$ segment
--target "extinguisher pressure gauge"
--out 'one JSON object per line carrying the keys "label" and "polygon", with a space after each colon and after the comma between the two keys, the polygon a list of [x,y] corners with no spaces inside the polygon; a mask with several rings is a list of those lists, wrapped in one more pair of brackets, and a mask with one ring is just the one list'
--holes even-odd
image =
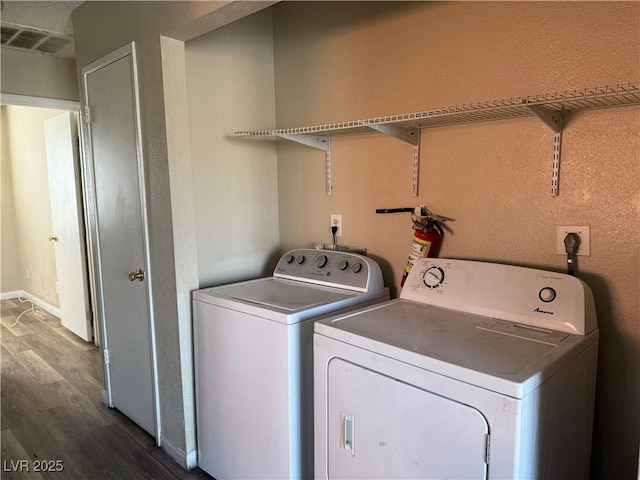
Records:
{"label": "extinguisher pressure gauge", "polygon": [[425,272],[423,276],[423,281],[426,287],[431,288],[436,288],[443,283],[445,276],[444,270],[440,267],[436,266],[430,266]]}

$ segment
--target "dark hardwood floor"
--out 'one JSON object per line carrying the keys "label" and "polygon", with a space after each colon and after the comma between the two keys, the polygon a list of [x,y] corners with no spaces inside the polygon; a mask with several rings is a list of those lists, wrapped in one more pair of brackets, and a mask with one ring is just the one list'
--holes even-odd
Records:
{"label": "dark hardwood floor", "polygon": [[17,317],[32,305],[13,299],[1,301],[1,464],[0,476],[3,480],[18,479],[155,479],[212,480],[210,476],[198,468],[187,473],[156,446],[153,438],[115,409],[109,409],[101,402],[102,381],[103,377],[100,352],[96,347],[83,341],[62,327],[59,319],[48,314],[40,317],[31,311],[22,316],[16,324]]}

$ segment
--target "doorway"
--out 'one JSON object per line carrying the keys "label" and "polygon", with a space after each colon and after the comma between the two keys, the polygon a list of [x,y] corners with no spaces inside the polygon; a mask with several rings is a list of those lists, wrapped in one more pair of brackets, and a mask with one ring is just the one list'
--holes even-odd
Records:
{"label": "doorway", "polygon": [[[79,103],[9,95],[2,95],[2,233],[2,298],[24,297],[40,308],[58,317],[64,317],[63,326],[85,341],[95,342],[99,340],[91,323],[89,284],[86,269],[86,251],[84,239],[82,195],[77,139],[75,113],[79,108]],[[47,143],[44,126],[62,115],[67,119],[67,138],[62,138],[65,132],[53,131],[48,127],[49,149],[57,150],[58,162],[53,169],[47,167]],[[58,195],[58,210],[62,209],[66,218],[53,220],[51,194]],[[79,329],[66,321],[72,320],[74,310],[78,312]],[[72,269],[66,268],[70,258],[74,265]],[[50,186],[50,173],[54,173],[54,183]],[[56,234],[54,225],[60,230]]]}

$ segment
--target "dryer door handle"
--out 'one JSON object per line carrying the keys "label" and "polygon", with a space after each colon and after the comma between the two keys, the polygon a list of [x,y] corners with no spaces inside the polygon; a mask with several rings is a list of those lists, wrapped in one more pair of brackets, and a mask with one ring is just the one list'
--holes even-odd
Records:
{"label": "dryer door handle", "polygon": [[354,426],[354,417],[344,412],[341,412],[341,434],[341,448],[347,453],[352,456],[356,455],[355,454],[354,441],[354,435],[355,431]]}

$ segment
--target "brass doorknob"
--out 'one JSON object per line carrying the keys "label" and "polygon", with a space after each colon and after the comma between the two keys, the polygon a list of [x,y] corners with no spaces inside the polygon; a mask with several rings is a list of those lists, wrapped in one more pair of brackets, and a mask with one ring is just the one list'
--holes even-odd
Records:
{"label": "brass doorknob", "polygon": [[141,269],[139,269],[135,272],[129,272],[128,276],[130,281],[132,281],[132,282],[136,280],[143,281],[145,277],[144,271]]}
{"label": "brass doorknob", "polygon": [[52,235],[48,237],[48,240],[49,242],[53,241],[57,242],[58,238],[56,235]]}

